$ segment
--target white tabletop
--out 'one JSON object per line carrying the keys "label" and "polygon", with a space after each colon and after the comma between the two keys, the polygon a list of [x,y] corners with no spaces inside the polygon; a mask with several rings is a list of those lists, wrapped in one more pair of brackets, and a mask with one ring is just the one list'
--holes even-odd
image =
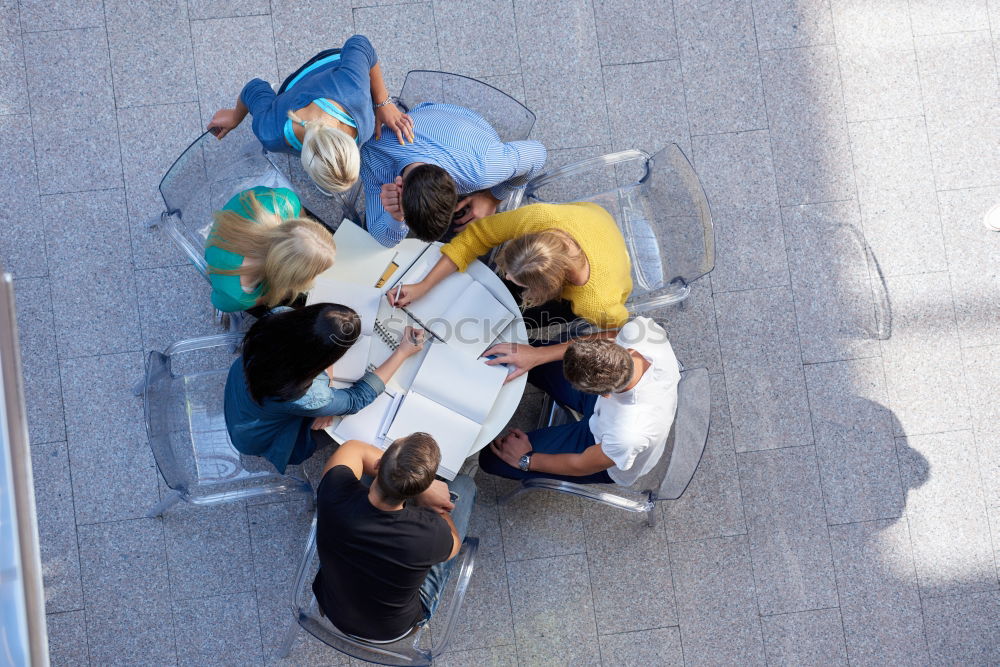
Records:
{"label": "white tabletop", "polygon": [[[402,270],[424,249],[427,243],[414,239],[404,239],[396,248],[384,248],[356,225],[346,219],[337,230],[337,258],[333,266],[321,277],[373,286],[393,257],[401,267],[387,281],[382,290],[387,290],[401,274]],[[476,453],[496,437],[510,420],[519,404],[527,382],[527,375],[522,376],[503,385],[484,423],[474,444],[470,449],[469,455]],[[498,275],[477,259],[469,265],[466,272],[489,291],[513,313],[520,313],[519,306]],[[527,343],[527,332],[522,318],[518,316],[496,342]],[[413,378],[407,374],[405,365],[393,378],[389,386],[409,385]],[[396,382],[400,376],[404,376],[403,382]],[[428,425],[429,431],[434,425]]]}

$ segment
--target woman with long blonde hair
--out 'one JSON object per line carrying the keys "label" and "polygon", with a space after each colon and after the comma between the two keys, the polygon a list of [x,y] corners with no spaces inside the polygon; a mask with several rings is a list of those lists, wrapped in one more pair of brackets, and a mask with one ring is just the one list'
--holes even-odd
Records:
{"label": "woman with long blonde hair", "polygon": [[[442,257],[420,282],[402,286],[398,298],[393,290],[388,296],[394,305],[403,306],[423,296],[435,285],[456,271],[464,271],[471,261],[502,244],[495,260],[500,273],[520,291],[525,319],[529,326],[543,326],[549,322],[539,318],[543,312],[550,317],[580,317],[600,329],[618,329],[628,321],[629,315],[625,303],[632,290],[631,265],[624,239],[611,215],[597,204],[583,202],[567,204],[534,204],[474,221],[441,249]],[[532,347],[501,344],[486,352],[499,357],[487,363],[506,363],[518,367],[507,379],[513,379],[537,364],[561,359],[566,344]]]}
{"label": "woman with long blonde hair", "polygon": [[331,49],[321,52],[286,79],[276,95],[267,81],[257,78],[244,85],[234,108],[219,109],[210,121],[208,129],[221,139],[240,124],[249,112],[253,117],[252,130],[266,150],[300,155],[302,167],[325,194],[346,191],[357,181],[360,168],[359,147],[374,136],[378,140],[383,124],[393,131],[401,144],[414,139],[412,119],[397,108],[391,101],[374,48],[365,36],[356,35],[347,40],[342,49]]}
{"label": "woman with long blonde hair", "polygon": [[236,312],[259,307],[263,310],[292,303],[312,286],[316,276],[332,266],[335,256],[335,244],[331,233],[319,223],[304,217],[298,197],[290,189],[258,187],[235,195],[223,209],[215,213],[215,221],[206,244],[205,257],[209,267],[209,278],[212,285],[212,304],[222,312]]}

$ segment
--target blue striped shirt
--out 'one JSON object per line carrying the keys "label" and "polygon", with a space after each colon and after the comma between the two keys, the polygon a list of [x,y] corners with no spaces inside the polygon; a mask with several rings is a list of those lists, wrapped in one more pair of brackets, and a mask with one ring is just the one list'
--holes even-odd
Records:
{"label": "blue striped shirt", "polygon": [[392,247],[406,237],[408,229],[405,223],[395,220],[382,206],[380,195],[382,185],[393,182],[405,167],[416,162],[435,164],[446,170],[454,179],[460,196],[489,188],[494,197],[502,201],[515,189],[525,184],[543,169],[547,152],[539,141],[524,141],[502,142],[496,130],[483,118],[469,109],[449,104],[423,103],[411,110],[415,136],[413,144],[400,145],[394,132],[384,131],[379,141],[371,140],[362,146],[360,176],[365,190],[366,224],[369,233],[384,246]]}

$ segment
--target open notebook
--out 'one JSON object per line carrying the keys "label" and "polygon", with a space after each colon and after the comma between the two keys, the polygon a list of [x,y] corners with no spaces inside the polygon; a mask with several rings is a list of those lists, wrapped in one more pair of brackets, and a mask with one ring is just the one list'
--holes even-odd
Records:
{"label": "open notebook", "polygon": [[441,450],[442,458],[438,473],[449,480],[455,477],[474,444],[485,420],[493,405],[506,377],[506,369],[499,366],[490,366],[449,345],[437,342],[430,344],[409,390],[391,395],[385,392],[364,409],[343,419],[331,433],[337,440],[358,439],[375,444],[383,449],[395,439],[419,431],[427,432],[435,438]]}
{"label": "open notebook", "polygon": [[[413,319],[440,339],[473,358],[479,357],[516,316],[487,289],[466,272],[456,272],[443,280],[422,298],[403,308]],[[399,284],[410,284],[420,281],[433,267],[441,256],[439,248],[432,246],[422,253],[395,282],[391,290]]]}
{"label": "open notebook", "polygon": [[359,314],[361,321],[361,332],[357,340],[333,366],[333,379],[351,382],[358,380],[365,374],[369,361],[375,330],[375,326],[382,296],[379,289],[358,284],[346,283],[320,276],[308,296],[307,304],[324,303],[341,304],[351,307]]}

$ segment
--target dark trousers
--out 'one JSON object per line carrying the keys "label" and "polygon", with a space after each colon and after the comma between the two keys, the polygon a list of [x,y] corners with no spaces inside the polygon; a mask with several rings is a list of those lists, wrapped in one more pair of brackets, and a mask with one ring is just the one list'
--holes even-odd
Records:
{"label": "dark trousers", "polygon": [[[580,453],[597,443],[589,427],[589,419],[593,414],[597,399],[596,395],[586,394],[572,387],[564,377],[562,361],[554,361],[533,368],[529,373],[529,382],[546,392],[561,406],[575,410],[584,416],[579,422],[533,430],[527,434],[534,452],[548,454]],[[480,451],[479,467],[487,473],[518,480],[537,477],[542,477],[578,483],[614,483],[606,471],[584,476],[571,476],[534,472],[526,472],[506,464],[487,447]]]}

